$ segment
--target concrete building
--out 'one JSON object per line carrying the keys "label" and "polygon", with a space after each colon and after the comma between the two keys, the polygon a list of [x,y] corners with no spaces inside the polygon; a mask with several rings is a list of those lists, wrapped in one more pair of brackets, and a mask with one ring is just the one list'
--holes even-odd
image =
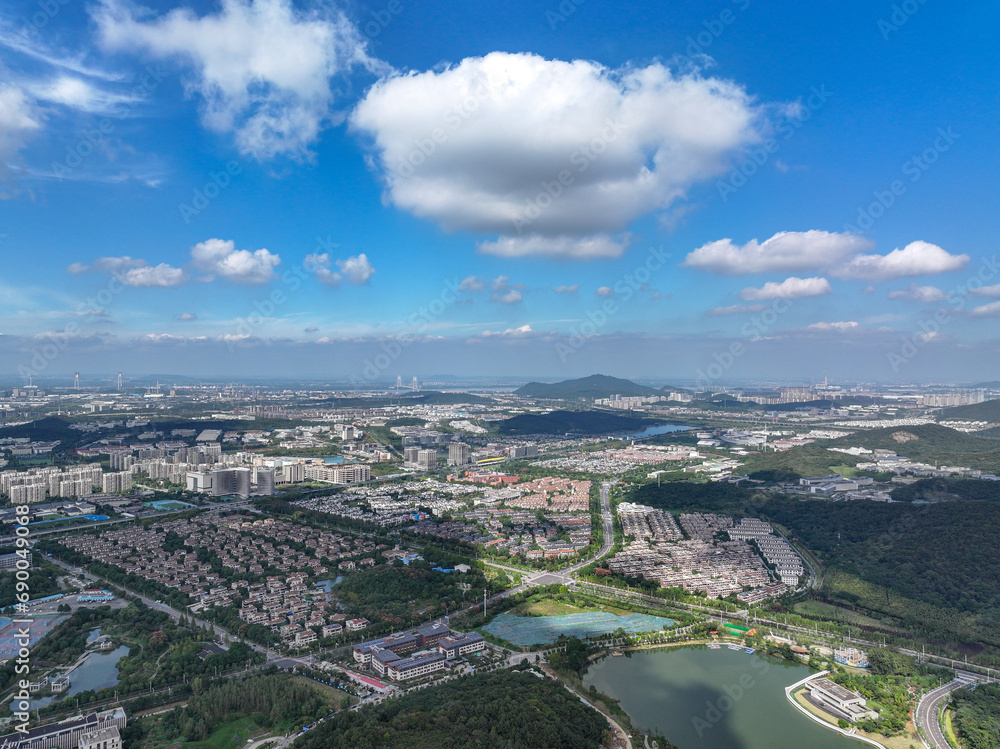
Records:
{"label": "concrete building", "polygon": [[232,494],[248,497],[251,492],[251,469],[246,467],[229,467],[212,469],[212,481],[211,492],[213,496],[222,496]]}
{"label": "concrete building", "polygon": [[86,733],[80,737],[79,749],[122,749],[122,742],[119,729],[115,726],[110,726]]}
{"label": "concrete building", "polygon": [[437,466],[437,451],[433,449],[422,449],[418,451],[417,458],[417,466],[422,470],[435,470]]}
{"label": "concrete building", "polygon": [[448,465],[466,465],[469,461],[469,446],[464,443],[458,442],[454,442],[449,445],[448,452]]}
{"label": "concrete building", "polygon": [[443,655],[449,659],[454,659],[473,652],[478,652],[484,650],[486,646],[485,638],[480,634],[475,632],[464,634],[459,634],[441,639],[438,643],[438,648]]}
{"label": "concrete building", "polygon": [[118,472],[107,473],[102,476],[102,492],[109,494],[126,492],[131,490],[133,485],[132,476],[131,472],[127,470],[123,470]]}
{"label": "concrete building", "polygon": [[101,739],[102,743],[108,741],[107,749],[121,749],[120,732],[125,727],[127,718],[123,708],[119,707],[113,709],[70,718],[58,723],[52,723],[31,728],[27,733],[12,733],[0,737],[0,747],[35,749],[75,749],[85,746],[89,749],[97,749],[93,744],[83,744],[84,737],[113,728],[119,732],[118,744],[112,747],[113,733]]}
{"label": "concrete building", "polygon": [[866,707],[866,699],[861,695],[835,683],[827,678],[820,678],[808,682],[811,697],[826,710],[838,718],[844,718],[852,722],[856,722],[868,718],[874,719],[878,717],[878,713]]}

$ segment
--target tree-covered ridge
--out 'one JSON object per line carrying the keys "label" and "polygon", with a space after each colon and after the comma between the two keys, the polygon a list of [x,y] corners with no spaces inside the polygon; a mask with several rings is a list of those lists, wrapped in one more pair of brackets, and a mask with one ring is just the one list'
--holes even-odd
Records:
{"label": "tree-covered ridge", "polygon": [[954,710],[954,728],[965,749],[1000,749],[1000,684],[986,684],[972,688],[966,687],[951,694]]}
{"label": "tree-covered ridge", "polygon": [[339,714],[296,741],[295,749],[597,749],[608,726],[606,719],[582,703],[560,684],[532,673],[514,671],[481,674],[416,691],[355,712]]}
{"label": "tree-covered ridge", "polygon": [[521,414],[499,422],[497,430],[500,434],[511,435],[540,434],[562,434],[571,433],[584,435],[617,433],[641,430],[665,422],[633,416],[626,416],[597,410],[585,411],[554,411],[544,414]]}
{"label": "tree-covered ridge", "polygon": [[559,399],[575,400],[581,398],[591,399],[604,398],[617,394],[625,397],[636,396],[651,396],[662,395],[661,391],[655,388],[637,384],[629,380],[606,375],[595,374],[586,377],[553,383],[530,382],[514,391],[517,395],[530,398]]}

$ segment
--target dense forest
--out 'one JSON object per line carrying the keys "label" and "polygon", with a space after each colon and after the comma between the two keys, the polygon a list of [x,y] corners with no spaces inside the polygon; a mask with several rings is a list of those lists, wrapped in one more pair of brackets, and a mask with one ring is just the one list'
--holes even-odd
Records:
{"label": "dense forest", "polygon": [[497,431],[504,435],[545,434],[607,434],[640,430],[666,422],[599,411],[554,411],[544,414],[523,414],[506,419],[498,424]]}
{"label": "dense forest", "polygon": [[973,688],[967,687],[952,693],[951,697],[954,710],[954,725],[956,733],[966,749],[1000,749],[1000,684],[978,685]]}
{"label": "dense forest", "polygon": [[[464,575],[432,570],[427,562],[416,561],[407,566],[378,567],[349,574],[336,588],[336,594],[348,614],[362,616],[396,628],[404,628],[428,619],[432,615],[445,614],[447,610],[455,611],[467,596],[474,600],[486,588],[494,589],[477,571]],[[470,584],[473,592],[467,593],[458,586],[462,583]]]}
{"label": "dense forest", "polygon": [[284,730],[296,730],[330,713],[332,708],[329,702],[314,685],[286,674],[270,674],[241,679],[235,679],[207,688],[199,677],[192,681],[192,694],[185,707],[168,712],[157,728],[157,737],[170,741],[180,739],[184,742],[203,741],[221,725],[238,718],[251,716],[256,724],[264,728],[280,728]]}
{"label": "dense forest", "polygon": [[821,499],[773,498],[739,484],[681,482],[642,485],[631,493],[630,500],[676,512],[702,511],[762,517],[788,530],[792,539],[814,552],[825,565],[824,588],[816,594],[832,603],[883,615],[932,641],[979,650],[983,645],[1000,649],[1000,555],[983,552],[1000,547],[1000,501],[991,501],[996,490],[993,481],[933,480],[913,483],[909,496],[915,499],[932,492],[967,499],[933,503],[833,502]]}
{"label": "dense forest", "polygon": [[558,682],[521,671],[486,673],[419,690],[355,712],[341,713],[305,735],[295,743],[296,749],[585,749],[599,747],[608,727],[606,719],[576,698]]}

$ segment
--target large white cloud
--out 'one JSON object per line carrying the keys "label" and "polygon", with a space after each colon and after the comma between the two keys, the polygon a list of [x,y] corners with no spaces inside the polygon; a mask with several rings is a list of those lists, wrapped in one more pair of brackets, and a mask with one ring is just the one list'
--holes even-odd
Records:
{"label": "large white cloud", "polygon": [[900,249],[895,249],[887,255],[859,255],[833,273],[840,277],[875,281],[948,272],[963,269],[971,258],[965,254],[953,255],[936,245],[923,241],[914,241]]}
{"label": "large white cloud", "polygon": [[180,59],[194,71],[186,83],[187,90],[204,101],[203,120],[211,130],[234,133],[240,152],[264,159],[279,154],[302,156],[330,116],[334,95],[330,79],[359,65],[375,70],[384,67],[367,55],[364,39],[343,14],[298,11],[289,0],[222,0],[220,11],[200,17],[188,8],[176,8],[158,18],[120,0],[106,0],[93,12],[105,50],[142,52],[156,59]]}
{"label": "large white cloud", "polygon": [[[696,183],[723,171],[734,152],[761,138],[761,111],[742,88],[731,81],[692,74],[676,75],[661,64],[612,70],[588,61],[547,60],[537,55],[496,52],[446,68],[389,77],[373,87],[350,116],[353,129],[372,138],[373,163],[385,179],[387,200],[402,209],[436,222],[449,230],[468,230],[501,234],[500,241],[479,245],[482,252],[512,256],[606,257],[620,255],[626,246],[605,236],[623,230],[635,217],[669,206]],[[605,235],[601,240],[579,243],[580,236]]]}
{"label": "large white cloud", "polygon": [[705,244],[688,254],[681,266],[727,275],[739,275],[766,272],[792,272],[824,269],[839,264],[851,256],[874,245],[871,241],[852,233],[834,233],[816,230],[801,232],[780,232],[760,244],[755,238],[741,246],[734,244],[731,239],[723,239]]}
{"label": "large white cloud", "polygon": [[281,262],[280,257],[264,248],[255,251],[235,249],[234,240],[212,239],[196,244],[191,250],[192,261],[197,268],[214,276],[219,276],[234,283],[249,284],[260,284],[268,282],[275,277],[274,270]]}
{"label": "large white cloud", "polygon": [[791,277],[781,282],[768,282],[761,289],[750,287],[740,291],[740,297],[747,301],[759,301],[772,300],[781,298],[790,299],[812,297],[824,295],[831,293],[831,286],[825,278],[819,277],[803,278]]}

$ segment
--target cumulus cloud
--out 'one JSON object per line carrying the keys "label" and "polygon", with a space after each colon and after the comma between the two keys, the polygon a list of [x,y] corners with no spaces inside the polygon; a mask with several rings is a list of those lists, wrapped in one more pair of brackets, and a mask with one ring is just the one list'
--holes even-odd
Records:
{"label": "cumulus cloud", "polygon": [[907,288],[898,290],[891,291],[888,295],[888,299],[893,300],[913,301],[927,304],[939,302],[943,301],[949,298],[947,293],[934,286],[920,286],[916,284],[911,284]]}
{"label": "cumulus cloud", "polygon": [[191,250],[192,261],[197,268],[214,276],[219,276],[233,283],[246,284],[260,284],[268,282],[275,277],[274,269],[281,261],[279,256],[264,249],[253,251],[235,249],[234,241],[213,238],[197,244]]}
{"label": "cumulus cloud", "polygon": [[498,291],[491,296],[491,301],[493,301],[508,305],[520,303],[523,299],[523,295],[521,291],[516,289],[511,289],[503,292]]}
{"label": "cumulus cloud", "polygon": [[838,277],[871,280],[883,280],[941,273],[959,270],[965,267],[971,258],[967,255],[953,255],[936,245],[923,241],[914,241],[900,249],[895,249],[887,255],[858,255],[842,267],[834,272]]}
{"label": "cumulus cloud", "polygon": [[90,266],[76,261],[67,267],[67,271],[74,275],[90,271],[104,272],[114,276],[126,285],[134,287],[172,287],[180,285],[188,279],[185,269],[174,267],[164,262],[152,267],[144,260],[127,256],[105,256],[97,259]]}
{"label": "cumulus cloud", "polygon": [[553,291],[556,293],[572,295],[576,294],[579,290],[580,286],[577,284],[572,285],[561,285],[554,288]]}
{"label": "cumulus cloud", "polygon": [[971,289],[969,293],[974,296],[989,298],[996,298],[1000,299],[1000,284],[975,289]]}
{"label": "cumulus cloud", "polygon": [[[375,270],[365,253],[343,259],[332,260],[328,253],[306,255],[305,267],[316,275],[320,281],[332,286],[337,286],[344,282],[359,285],[367,284]],[[338,268],[335,272],[332,268],[333,264]]]}
{"label": "cumulus cloud", "polygon": [[186,279],[186,275],[183,269],[173,267],[166,263],[162,263],[156,266],[149,266],[137,267],[125,270],[119,273],[120,278],[127,285],[135,287],[173,287],[182,284]]}
{"label": "cumulus cloud", "polygon": [[9,159],[21,149],[27,140],[41,128],[41,121],[34,104],[20,87],[9,84],[0,84],[0,160]]}
{"label": "cumulus cloud", "polygon": [[596,289],[595,294],[602,297],[609,297],[613,296],[615,292],[611,287],[607,286],[602,286]]}
{"label": "cumulus cloud", "polygon": [[178,315],[178,320],[183,321],[192,321],[197,319],[197,315],[195,313],[185,312]]}
{"label": "cumulus cloud", "polygon": [[477,335],[483,337],[519,337],[529,335],[535,332],[532,328],[530,324],[526,324],[517,328],[511,328],[501,331],[484,330]]}
{"label": "cumulus cloud", "polygon": [[854,330],[860,327],[858,322],[854,321],[840,321],[838,322],[819,322],[811,324],[806,327],[807,330],[826,332],[844,332]]}
{"label": "cumulus cloud", "polygon": [[486,286],[478,277],[473,275],[465,278],[459,283],[459,291],[480,291],[485,290]]}
{"label": "cumulus cloud", "polygon": [[436,222],[446,229],[496,233],[501,239],[480,244],[480,252],[509,256],[538,255],[569,258],[615,257],[625,249],[622,243],[606,236],[624,229],[638,216],[669,208],[693,185],[724,171],[738,150],[761,139],[762,113],[742,87],[731,81],[703,76],[697,71],[679,75],[659,63],[610,69],[593,62],[548,60],[536,55],[495,52],[447,67],[390,76],[373,86],[349,118],[353,130],[370,138],[374,165],[384,179],[387,201],[410,213]]}
{"label": "cumulus cloud", "polygon": [[597,235],[585,237],[575,237],[565,236],[549,237],[533,234],[522,237],[506,236],[493,241],[482,241],[477,244],[477,248],[480,253],[507,257],[543,256],[558,259],[570,259],[583,260],[620,257],[629,246],[628,240],[617,240],[607,235]]}
{"label": "cumulus cloud", "polygon": [[209,129],[234,134],[239,151],[263,160],[280,154],[301,157],[330,119],[335,96],[330,80],[357,67],[383,72],[387,67],[368,56],[364,39],[342,13],[297,10],[290,0],[223,0],[219,12],[200,17],[189,8],[176,8],[159,17],[121,0],[105,0],[92,12],[105,50],[138,52],[155,59],[178,60],[192,72],[184,83],[189,93],[200,98],[203,104],[202,120]]}
{"label": "cumulus cloud", "polygon": [[1000,300],[973,308],[968,314],[973,317],[989,318],[1000,317]]}
{"label": "cumulus cloud", "polygon": [[768,282],[761,288],[747,287],[740,292],[740,297],[747,301],[773,300],[781,298],[790,299],[812,297],[824,295],[831,293],[830,283],[825,278],[819,277],[803,278],[791,277],[781,282]]}
{"label": "cumulus cloud", "polygon": [[803,232],[780,232],[760,244],[755,238],[739,247],[729,238],[708,243],[689,253],[681,265],[724,275],[742,275],[766,272],[791,272],[824,269],[837,265],[858,252],[873,247],[872,241],[854,234],[812,230]]}

